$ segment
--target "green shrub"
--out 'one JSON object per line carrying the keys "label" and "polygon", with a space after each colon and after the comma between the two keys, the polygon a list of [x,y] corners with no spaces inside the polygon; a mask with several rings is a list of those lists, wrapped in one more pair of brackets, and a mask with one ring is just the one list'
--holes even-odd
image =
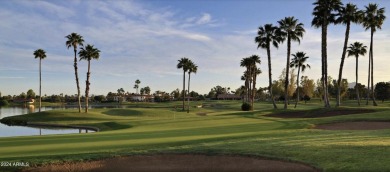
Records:
{"label": "green shrub", "polygon": [[8,106],[9,104],[7,100],[0,100],[0,106]]}
{"label": "green shrub", "polygon": [[241,107],[242,111],[249,111],[251,109],[251,105],[250,104],[245,102],[246,103],[243,103]]}

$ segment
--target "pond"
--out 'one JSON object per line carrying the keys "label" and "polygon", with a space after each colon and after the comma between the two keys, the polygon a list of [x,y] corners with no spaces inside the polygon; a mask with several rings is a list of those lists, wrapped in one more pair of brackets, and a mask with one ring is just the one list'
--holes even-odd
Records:
{"label": "pond", "polygon": [[[45,128],[30,127],[18,126],[8,126],[4,124],[0,123],[0,137],[26,136],[40,135],[55,134],[62,134],[79,133],[80,131],[79,129],[59,128],[49,128],[51,129]],[[40,110],[32,105],[28,105],[26,106],[22,106],[4,107],[0,107],[0,119],[5,118],[3,117],[13,116],[31,113],[37,112]],[[41,111],[46,111],[56,109],[61,109],[76,108],[71,106],[70,107],[60,106],[54,106],[52,107],[43,107],[42,106]],[[87,131],[90,132],[94,132],[92,131]]]}

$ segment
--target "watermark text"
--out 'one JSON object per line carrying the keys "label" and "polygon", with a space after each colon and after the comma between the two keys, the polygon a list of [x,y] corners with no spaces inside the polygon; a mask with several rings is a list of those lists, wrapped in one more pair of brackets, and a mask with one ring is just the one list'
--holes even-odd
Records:
{"label": "watermark text", "polygon": [[1,167],[29,167],[29,163],[27,162],[12,162],[2,161],[0,164]]}

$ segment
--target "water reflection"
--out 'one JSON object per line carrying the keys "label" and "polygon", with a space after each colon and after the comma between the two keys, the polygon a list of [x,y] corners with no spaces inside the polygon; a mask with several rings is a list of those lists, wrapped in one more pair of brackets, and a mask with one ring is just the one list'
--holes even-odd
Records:
{"label": "water reflection", "polygon": [[28,106],[29,112],[30,113],[36,112],[35,111],[35,106],[34,105],[30,105]]}

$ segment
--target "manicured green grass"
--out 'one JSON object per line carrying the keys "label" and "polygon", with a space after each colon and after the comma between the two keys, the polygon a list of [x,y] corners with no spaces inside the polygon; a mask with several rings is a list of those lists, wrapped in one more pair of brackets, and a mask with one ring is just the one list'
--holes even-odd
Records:
{"label": "manicured green grass", "polygon": [[[207,105],[203,108],[193,108],[189,114],[173,107],[180,106],[180,102],[164,103],[152,103],[130,104],[132,108],[114,109],[92,109],[89,114],[75,112],[77,110],[58,110],[19,116],[14,118],[28,121],[78,125],[87,125],[99,127],[103,131],[96,133],[18,137],[6,138],[0,138],[0,161],[23,161],[32,164],[40,164],[67,161],[78,161],[103,158],[122,155],[168,153],[194,153],[248,155],[265,157],[306,163],[326,171],[390,171],[390,130],[362,131],[331,131],[310,129],[313,125],[343,121],[371,120],[376,121],[386,120],[390,122],[390,111],[389,104],[382,104],[378,107],[364,106],[359,108],[370,109],[376,109],[376,112],[369,113],[320,118],[294,118],[286,119],[264,116],[270,113],[280,112],[283,110],[273,110],[270,103],[256,103],[254,112],[239,112],[241,101],[211,101],[193,103],[192,105],[202,104]],[[316,100],[305,104],[300,104],[295,110],[291,104],[288,111],[309,111],[314,113],[322,109],[322,104]],[[343,104],[345,108],[352,107],[356,108],[354,101],[348,101]],[[200,113],[206,113],[206,116],[196,115]],[[0,170],[9,170],[0,166]]]}

